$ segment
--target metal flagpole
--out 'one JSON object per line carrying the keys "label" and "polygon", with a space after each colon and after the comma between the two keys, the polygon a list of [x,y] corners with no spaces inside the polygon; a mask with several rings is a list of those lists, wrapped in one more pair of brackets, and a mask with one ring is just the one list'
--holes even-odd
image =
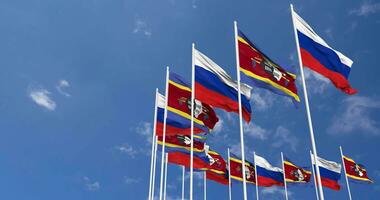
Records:
{"label": "metal flagpole", "polygon": [[206,171],[204,171],[204,200],[208,199],[207,198],[207,178]]}
{"label": "metal flagpole", "polygon": [[255,151],[254,153],[254,164],[255,174],[255,178],[256,192],[256,200],[259,200],[259,197],[258,184],[257,170],[256,165],[256,158],[255,160],[256,156]]}
{"label": "metal flagpole", "polygon": [[164,200],[166,200],[166,194],[167,182],[167,178],[168,162],[168,153],[165,153],[165,171],[164,186]]}
{"label": "metal flagpole", "polygon": [[229,182],[228,181],[229,185],[229,200],[232,200],[232,196],[231,185],[231,175],[230,160],[230,150],[228,147],[228,174],[229,172],[228,176]]}
{"label": "metal flagpole", "polygon": [[352,198],[349,184],[347,174],[344,160],[343,155],[342,147],[340,145],[340,151],[342,162],[342,163],[344,170],[346,183],[349,196],[349,199],[352,200]]}
{"label": "metal flagpole", "polygon": [[[317,200],[319,200],[319,196],[318,191],[317,181],[314,168],[313,162],[311,159],[312,166],[312,170],[314,181],[315,189]],[[310,157],[312,160],[312,154],[310,150]]]}
{"label": "metal flagpole", "polygon": [[182,200],[184,200],[184,196],[185,188],[184,190],[185,180],[185,166],[182,166]]}
{"label": "metal flagpole", "polygon": [[281,158],[282,162],[283,174],[284,181],[285,195],[285,199],[288,200],[288,198],[287,186],[286,179],[285,168],[284,161],[283,152],[281,152]]}
{"label": "metal flagpole", "polygon": [[307,92],[305,79],[304,77],[303,66],[300,51],[299,43],[295,25],[294,20],[294,14],[293,5],[291,4],[290,3],[294,33],[295,38],[296,42],[298,56],[300,72],[303,85],[303,88],[305,103],[307,114],[309,128],[312,146],[313,154],[316,167],[316,173],[318,180],[317,184],[318,182],[319,193],[321,200],[324,200],[323,190],[321,184],[320,175],[320,171],[318,166],[317,157],[317,151],[314,136],[313,128],[310,110],[309,105],[308,96]]}
{"label": "metal flagpole", "polygon": [[157,104],[158,88],[156,88],[155,97],[155,101],[154,116],[154,120],[153,125],[154,123],[152,134],[152,140],[151,161],[150,172],[149,189],[149,195],[148,199],[151,199],[152,193],[152,188],[153,170],[154,154],[155,140],[156,130],[157,112]]}
{"label": "metal flagpole", "polygon": [[163,187],[164,169],[165,157],[164,159],[165,151],[166,132],[167,108],[168,102],[168,95],[169,77],[169,67],[167,67],[166,72],[166,84],[165,99],[166,97],[165,104],[164,116],[163,129],[162,147],[161,156],[161,165],[160,184],[160,189],[159,200],[162,200]]}
{"label": "metal flagpole", "polygon": [[152,183],[152,187],[151,200],[153,200],[154,199],[155,185],[156,168],[157,152],[157,146],[158,136],[155,136],[154,143],[155,143],[154,150],[154,155],[153,172]]}
{"label": "metal flagpole", "polygon": [[195,82],[195,76],[194,57],[195,45],[196,44],[192,43],[192,70],[191,68],[192,78],[191,103],[191,144],[190,163],[190,200],[193,200],[193,150],[194,132],[194,110],[195,92],[195,86],[194,88]]}
{"label": "metal flagpole", "polygon": [[241,153],[242,159],[242,163],[243,189],[244,200],[247,200],[247,191],[246,180],[245,161],[244,141],[243,126],[243,122],[241,99],[241,92],[240,73],[240,63],[239,58],[238,39],[238,34],[237,23],[238,22],[234,21],[234,27],[235,43],[236,63],[237,76],[238,88],[238,93],[239,113],[239,117],[240,133]]}

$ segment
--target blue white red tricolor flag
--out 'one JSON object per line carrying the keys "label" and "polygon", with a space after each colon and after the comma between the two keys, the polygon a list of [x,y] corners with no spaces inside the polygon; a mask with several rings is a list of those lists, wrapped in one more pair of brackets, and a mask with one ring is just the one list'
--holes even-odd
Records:
{"label": "blue white red tricolor flag", "polygon": [[302,62],[304,66],[309,68],[314,71],[331,80],[331,81],[337,88],[341,90],[347,94],[355,94],[357,91],[350,86],[348,79],[353,61],[338,51],[329,46],[299,15],[295,12],[293,12],[293,22],[296,29],[299,45]]}
{"label": "blue white red tricolor flag", "polygon": [[258,186],[269,187],[275,185],[280,186],[284,186],[284,182],[282,169],[277,167],[272,166],[266,159],[257,155],[255,155],[254,159],[256,167],[257,173],[257,180]]}
{"label": "blue white red tricolor flag", "polygon": [[364,165],[356,163],[354,160],[346,156],[343,156],[343,158],[346,174],[350,179],[357,181],[369,183],[373,183],[373,181],[368,177],[367,172],[367,171]]}
{"label": "blue white red tricolor flag", "polygon": [[[238,87],[237,82],[230,77],[224,70],[209,58],[203,54],[199,51],[195,49],[194,51],[195,63],[195,98],[209,105],[214,107],[223,109],[228,112],[232,112],[239,113],[238,96]],[[245,84],[241,84],[242,108],[243,117],[248,123],[251,118],[251,109],[250,102],[251,90],[250,86]]]}
{"label": "blue white red tricolor flag", "polygon": [[[317,157],[317,161],[319,168],[321,179],[322,186],[335,190],[340,190],[339,179],[340,181],[341,175],[341,164],[331,161],[329,161],[319,157]],[[313,165],[314,166],[315,166],[314,157],[311,153],[311,158]]]}

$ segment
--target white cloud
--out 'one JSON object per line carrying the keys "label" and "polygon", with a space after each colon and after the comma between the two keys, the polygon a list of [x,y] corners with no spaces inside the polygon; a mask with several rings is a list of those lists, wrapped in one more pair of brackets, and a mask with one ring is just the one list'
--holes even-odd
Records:
{"label": "white cloud", "polygon": [[148,27],[147,23],[144,21],[140,19],[136,19],[135,21],[135,25],[133,31],[131,31],[135,34],[139,34],[138,33],[142,34],[147,37],[151,37],[152,36],[152,32],[151,31]]}
{"label": "white cloud", "polygon": [[344,110],[334,117],[332,123],[328,129],[328,132],[332,134],[346,134],[355,131],[362,134],[365,133],[375,135],[379,135],[380,133],[379,122],[371,118],[371,113],[375,111],[380,109],[380,100],[375,100],[371,98],[362,96],[351,96],[343,100]]}
{"label": "white cloud", "polygon": [[141,182],[141,178],[137,178],[125,177],[124,180],[125,183],[128,184],[133,184],[140,183]]}
{"label": "white cloud", "polygon": [[124,145],[116,146],[115,149],[117,150],[121,153],[127,154],[129,157],[134,158],[135,156],[138,152],[138,151],[134,149],[131,145],[127,144],[122,144]]}
{"label": "white cloud", "polygon": [[367,16],[371,14],[374,14],[380,11],[380,3],[373,3],[370,1],[363,1],[360,6],[359,8],[349,11],[350,14],[353,14],[359,16]]}
{"label": "white cloud", "polygon": [[56,107],[56,103],[49,97],[50,93],[48,90],[44,89],[31,89],[29,93],[30,98],[37,104],[51,111],[54,111]]}
{"label": "white cloud", "polygon": [[[252,94],[251,98],[253,102],[253,107],[255,110],[264,111],[268,109],[272,106],[274,102],[274,98],[269,95],[268,92],[264,91],[254,91]],[[273,95],[272,93],[271,95]]]}
{"label": "white cloud", "polygon": [[89,191],[96,191],[100,189],[100,183],[97,181],[92,181],[89,177],[85,176],[84,178],[83,176],[83,180],[85,185],[85,189]]}
{"label": "white cloud", "polygon": [[219,120],[215,126],[213,130],[213,133],[217,134],[221,132],[223,129],[224,122],[220,117]]}
{"label": "white cloud", "polygon": [[152,141],[153,128],[152,125],[153,127],[152,123],[148,122],[142,122],[136,127],[135,131],[139,134],[146,138],[149,143],[150,145]]}
{"label": "white cloud", "polygon": [[68,81],[66,80],[60,80],[57,86],[56,87],[57,91],[62,95],[68,97],[72,96],[68,93],[64,91],[64,89],[70,87],[70,85]]}
{"label": "white cloud", "polygon": [[[276,187],[266,187],[262,189],[261,192],[264,195],[279,195],[284,196],[285,194],[284,188]],[[288,197],[292,195],[292,194],[288,189]]]}
{"label": "white cloud", "polygon": [[266,140],[268,137],[270,133],[269,131],[253,123],[248,123],[250,124],[244,124],[243,129],[244,127],[244,133],[253,138],[259,139],[262,140]]}
{"label": "white cloud", "polygon": [[[307,87],[308,91],[310,91],[315,94],[323,94],[327,89],[330,83],[330,80],[315,72],[314,72],[307,68],[304,68],[304,73]],[[301,76],[299,79],[300,86],[302,86]]]}
{"label": "white cloud", "polygon": [[291,134],[291,132],[286,128],[282,126],[277,127],[277,128],[273,137],[273,141],[275,141],[276,142],[272,143],[272,146],[277,148],[287,145],[291,148],[291,150],[295,152],[299,141],[298,138]]}

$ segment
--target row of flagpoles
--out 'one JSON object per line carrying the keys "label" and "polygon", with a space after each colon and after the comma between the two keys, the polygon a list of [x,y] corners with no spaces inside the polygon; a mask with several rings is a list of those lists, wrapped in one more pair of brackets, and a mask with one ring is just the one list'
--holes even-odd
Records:
{"label": "row of flagpoles", "polygon": [[[193,187],[194,157],[199,156],[198,146],[203,144],[195,144],[194,133],[208,132],[214,127],[218,119],[212,108],[221,108],[229,112],[235,112],[239,114],[239,120],[241,161],[241,180],[243,184],[243,199],[247,200],[247,179],[246,174],[253,172],[250,170],[246,171],[246,166],[253,167],[256,187],[256,199],[258,199],[258,169],[263,166],[256,166],[256,157],[263,165],[272,167],[264,158],[255,155],[254,167],[246,159],[244,145],[243,120],[250,121],[251,108],[249,104],[250,90],[252,86],[266,88],[277,94],[288,96],[296,103],[300,101],[295,83],[295,75],[283,69],[264,54],[238,29],[237,22],[234,22],[235,49],[237,80],[233,81],[227,73],[210,59],[195,49],[195,44],[192,44],[192,63],[191,84],[187,84],[181,77],[169,71],[167,66],[166,75],[165,96],[160,95],[156,89],[156,104],[154,114],[154,125],[152,139],[152,151],[150,172],[149,199],[154,200],[154,194],[158,143],[161,142],[161,156],[159,200],[166,199],[167,164],[170,160],[171,151],[167,152],[166,148],[173,148],[166,140],[170,140],[170,136],[182,134],[184,147],[175,143],[174,148],[183,148],[190,154],[189,167],[190,182],[189,187],[189,199],[193,200]],[[299,66],[302,83],[307,116],[312,149],[312,162],[315,166],[315,171],[314,175],[316,194],[319,199],[324,200],[322,185],[324,181],[321,177],[320,165],[324,165],[318,155],[314,136],[312,118],[310,111],[306,84],[304,76],[303,66],[307,67],[329,79],[339,89],[348,94],[353,94],[357,91],[351,87],[347,79],[352,64],[351,60],[332,48],[322,39],[314,31],[293,9],[293,5],[290,5],[297,50]],[[273,167],[274,171],[283,177],[283,182],[279,184],[285,187],[286,200],[287,198],[286,176],[284,164],[284,158],[281,152],[282,164],[282,169]],[[228,176],[229,196],[231,200],[231,166],[230,153],[228,149]],[[200,84],[196,74],[201,72],[211,74],[204,85]],[[185,167],[182,167],[182,199],[184,199],[184,189]],[[204,173],[204,197],[206,200],[206,185],[207,169]],[[341,151],[347,186],[349,188],[343,154]],[[241,82],[244,77],[245,83]],[[190,121],[189,125],[186,120]],[[350,198],[351,194],[348,189]],[[186,135],[190,135],[189,139]]]}

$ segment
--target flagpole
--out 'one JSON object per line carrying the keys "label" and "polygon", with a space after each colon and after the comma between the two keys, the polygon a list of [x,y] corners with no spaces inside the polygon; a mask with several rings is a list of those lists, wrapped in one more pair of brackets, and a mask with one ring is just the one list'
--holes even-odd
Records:
{"label": "flagpole", "polygon": [[182,200],[184,200],[184,196],[185,190],[184,186],[185,184],[185,166],[182,166]]}
{"label": "flagpole", "polygon": [[191,103],[191,144],[190,163],[190,200],[193,200],[193,148],[194,142],[193,144],[194,138],[194,110],[195,92],[195,76],[194,57],[195,45],[196,44],[192,43],[192,70],[191,68],[192,78]]}
{"label": "flagpole", "polygon": [[348,180],[347,173],[344,160],[343,155],[343,151],[341,145],[340,147],[340,151],[342,162],[342,163],[344,170],[346,183],[349,196],[349,199],[352,200],[352,198],[349,184]]}
{"label": "flagpole", "polygon": [[205,170],[204,172],[204,200],[207,200],[207,180],[205,179],[207,179],[206,175],[207,177],[206,172]]}
{"label": "flagpole", "polygon": [[158,88],[156,88],[155,95],[155,101],[154,114],[154,118],[152,135],[152,139],[151,162],[150,171],[149,188],[149,195],[148,199],[151,199],[152,193],[152,188],[153,170],[154,152],[155,140],[156,130],[157,112],[157,104]]}
{"label": "flagpole", "polygon": [[[317,181],[315,173],[313,161],[311,159],[312,166],[312,170],[314,182],[315,189],[317,200],[319,200],[318,190]],[[313,159],[312,156],[311,150],[310,152],[310,158]]]}
{"label": "flagpole", "polygon": [[167,67],[166,72],[166,84],[165,99],[166,97],[165,104],[164,116],[163,129],[162,143],[161,164],[160,183],[160,189],[159,200],[162,200],[163,185],[164,171],[164,164],[165,158],[164,156],[165,154],[166,129],[167,112],[168,100],[168,95],[169,77],[169,67]]}
{"label": "flagpole", "polygon": [[258,185],[258,181],[257,172],[256,163],[256,159],[255,161],[256,155],[254,151],[254,164],[255,174],[255,178],[256,192],[256,200],[259,200],[259,196]]}
{"label": "flagpole", "polygon": [[232,196],[231,185],[231,175],[230,160],[230,150],[228,147],[228,175],[229,183],[228,181],[229,185],[228,183],[229,189],[229,200],[232,200]]}
{"label": "flagpole", "polygon": [[164,200],[166,200],[166,195],[167,181],[167,177],[168,163],[168,153],[165,153],[165,172],[164,187]]}
{"label": "flagpole", "polygon": [[244,200],[247,200],[247,192],[246,179],[245,162],[245,158],[244,141],[242,112],[241,93],[240,73],[240,69],[239,71],[240,65],[239,57],[238,40],[238,34],[237,23],[238,22],[234,21],[234,27],[235,43],[236,63],[237,76],[238,88],[238,93],[239,113],[239,117],[240,133],[241,153],[242,159],[242,163],[243,191]]}
{"label": "flagpole", "polygon": [[283,152],[281,152],[281,157],[282,163],[283,173],[284,183],[285,195],[285,199],[288,200],[288,198],[287,186],[286,179],[285,168],[284,161]]}
{"label": "flagpole", "polygon": [[308,96],[307,92],[305,79],[302,65],[303,66],[300,52],[300,48],[298,38],[294,21],[294,14],[293,5],[291,4],[290,3],[293,26],[294,34],[296,42],[298,57],[299,65],[303,87],[304,96],[306,109],[307,112],[308,122],[310,134],[312,146],[313,154],[316,167],[316,173],[318,180],[317,184],[318,182],[319,193],[321,200],[324,200],[323,190],[321,184],[320,170],[319,169],[317,159],[317,152],[314,135],[312,121],[309,105]]}
{"label": "flagpole", "polygon": [[153,200],[154,199],[155,185],[156,168],[157,152],[157,146],[158,136],[155,136],[154,143],[155,143],[154,150],[154,156],[153,171],[152,186],[151,200]]}

